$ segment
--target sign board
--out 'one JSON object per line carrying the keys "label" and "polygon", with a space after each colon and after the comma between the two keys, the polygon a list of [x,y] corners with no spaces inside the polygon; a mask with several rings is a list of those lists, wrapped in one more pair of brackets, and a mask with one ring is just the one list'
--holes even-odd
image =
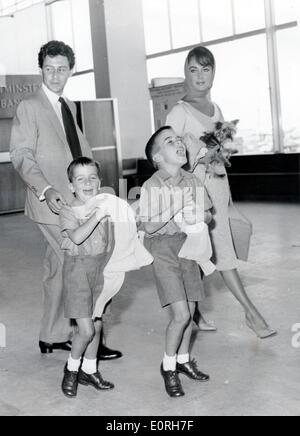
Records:
{"label": "sign board", "polygon": [[21,100],[26,96],[30,95],[34,93],[38,90],[41,85],[42,81],[41,76],[37,75],[9,75],[5,76],[0,76],[0,119],[6,119],[13,118],[15,114],[16,109]]}
{"label": "sign board", "polygon": [[153,104],[154,117],[155,127],[156,130],[165,125],[167,115],[173,107],[185,94],[184,83],[179,83],[175,84],[172,84],[159,87],[150,88],[150,93]]}

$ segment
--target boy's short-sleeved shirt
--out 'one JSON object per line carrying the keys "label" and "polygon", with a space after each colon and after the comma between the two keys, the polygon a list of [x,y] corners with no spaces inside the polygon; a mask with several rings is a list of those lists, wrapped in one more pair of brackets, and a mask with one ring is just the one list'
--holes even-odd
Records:
{"label": "boy's short-sleeved shirt", "polygon": [[63,240],[61,247],[68,255],[73,256],[83,255],[94,256],[105,253],[110,251],[112,240],[112,230],[111,228],[112,224],[107,220],[99,224],[88,238],[81,245],[76,245],[68,236],[67,231],[73,230],[77,229],[80,225],[84,224],[87,220],[78,219],[73,208],[69,206],[63,206],[60,212],[60,224]]}
{"label": "boy's short-sleeved shirt", "polygon": [[[157,216],[172,205],[172,189],[179,189],[183,190],[189,188],[193,188],[193,199],[196,205],[204,211],[208,211],[213,207],[206,190],[201,181],[193,174],[181,169],[180,174],[180,178],[178,182],[165,170],[159,170],[148,180],[144,184],[142,188],[139,209],[139,217],[143,230],[144,230],[143,222],[150,221],[153,217]],[[162,228],[155,233],[151,235],[146,234],[147,237],[154,237],[158,235],[172,235],[180,233],[182,232],[176,223],[174,218],[170,217],[170,221],[165,224]]]}

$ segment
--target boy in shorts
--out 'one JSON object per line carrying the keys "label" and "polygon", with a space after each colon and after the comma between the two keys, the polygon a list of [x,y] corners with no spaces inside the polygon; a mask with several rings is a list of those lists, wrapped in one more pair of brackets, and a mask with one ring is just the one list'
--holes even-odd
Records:
{"label": "boy in shorts", "polygon": [[174,218],[178,213],[182,212],[185,220],[191,224],[204,221],[208,223],[211,219],[210,209],[212,205],[200,180],[194,175],[183,170],[182,167],[187,163],[186,148],[184,144],[171,127],[165,126],[158,130],[149,140],[146,149],[147,158],[158,171],[143,185],[141,193],[139,217],[141,226],[145,233],[144,245],[154,258],[153,268],[158,294],[162,307],[170,310],[171,319],[166,331],[165,353],[161,367],[161,374],[164,381],[167,394],[171,397],[181,397],[185,395],[178,374],[184,374],[194,380],[202,382],[209,380],[209,376],[199,371],[196,361],[190,358],[189,353],[194,313],[197,302],[202,300],[204,296],[201,275],[199,267],[195,261],[179,258],[178,255],[186,239],[187,235],[181,231]]}
{"label": "boy in shorts", "polygon": [[64,370],[64,375],[62,383],[62,393],[69,398],[77,397],[78,384],[93,387],[100,391],[114,389],[114,384],[104,381],[97,367],[97,353],[102,327],[102,319],[98,318],[94,319],[93,314],[96,302],[102,292],[104,281],[104,269],[110,258],[114,242],[113,231],[108,216],[104,216],[96,210],[92,211],[89,217],[82,219],[76,215],[76,208],[80,207],[98,194],[100,187],[100,167],[98,162],[86,157],[80,157],[72,162],[68,169],[68,176],[70,183],[70,188],[75,196],[73,202],[70,206],[64,205],[60,213],[60,224],[63,238],[62,247],[65,253],[63,271],[63,280],[64,284],[63,293],[65,317],[76,321],[77,327],[72,340],[72,350]]}

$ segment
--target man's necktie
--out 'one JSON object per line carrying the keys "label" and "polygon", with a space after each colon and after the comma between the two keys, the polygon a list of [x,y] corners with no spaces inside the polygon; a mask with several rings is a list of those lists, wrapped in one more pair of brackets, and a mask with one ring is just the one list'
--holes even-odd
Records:
{"label": "man's necktie", "polygon": [[62,116],[65,130],[67,139],[73,158],[74,159],[82,156],[82,152],[77,132],[73,116],[69,107],[64,99],[60,96],[59,101],[61,104]]}

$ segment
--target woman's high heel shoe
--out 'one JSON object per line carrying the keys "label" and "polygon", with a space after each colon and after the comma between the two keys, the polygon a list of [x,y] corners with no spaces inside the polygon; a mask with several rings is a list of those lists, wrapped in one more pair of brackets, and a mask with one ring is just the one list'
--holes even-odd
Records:
{"label": "woman's high heel shoe", "polygon": [[60,350],[67,351],[71,351],[71,342],[58,343],[54,343],[52,344],[41,341],[39,341],[39,345],[41,353],[44,354],[52,354],[54,350]]}
{"label": "woman's high heel shoe", "polygon": [[194,315],[193,320],[197,325],[200,331],[207,332],[216,332],[217,330],[216,326],[214,324],[212,321],[206,321],[202,315],[199,311],[200,310],[196,310]]}
{"label": "woman's high heel shoe", "polygon": [[206,321],[202,316],[197,325],[198,325],[200,331],[207,332],[217,332],[217,328],[214,324],[213,321]]}
{"label": "woman's high heel shoe", "polygon": [[249,328],[254,331],[254,332],[260,340],[261,339],[265,339],[271,337],[272,337],[278,334],[276,330],[271,329],[267,324],[266,327],[258,328],[258,327],[254,325],[253,320],[252,322],[247,314],[246,315],[246,323]]}

